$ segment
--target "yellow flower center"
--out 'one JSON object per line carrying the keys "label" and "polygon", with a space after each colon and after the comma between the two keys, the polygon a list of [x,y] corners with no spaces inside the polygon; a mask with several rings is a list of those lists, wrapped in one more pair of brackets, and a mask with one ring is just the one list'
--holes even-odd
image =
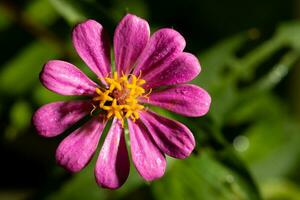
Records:
{"label": "yellow flower center", "polygon": [[127,76],[123,74],[120,78],[117,72],[113,72],[113,77],[106,77],[105,80],[109,86],[108,89],[96,88],[96,96],[92,99],[99,104],[100,109],[106,111],[106,115],[107,119],[115,116],[117,118],[124,124],[124,118],[130,118],[135,122],[139,117],[139,112],[137,111],[144,109],[143,105],[139,104],[137,99],[141,96],[147,98],[151,92],[151,88],[147,94],[145,94],[146,90],[142,87],[146,82],[146,81],[134,75],[129,75]]}

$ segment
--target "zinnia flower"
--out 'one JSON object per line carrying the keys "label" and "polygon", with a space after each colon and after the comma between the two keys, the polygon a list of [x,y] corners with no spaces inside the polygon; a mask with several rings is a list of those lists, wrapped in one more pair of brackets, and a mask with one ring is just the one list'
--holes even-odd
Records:
{"label": "zinnia flower", "polygon": [[185,40],[179,33],[172,29],[164,28],[157,31],[150,37],[150,30],[147,21],[128,13],[121,21],[116,28],[113,40],[114,48],[115,71],[111,68],[110,45],[107,37],[101,24],[93,20],[88,20],[76,26],[73,31],[72,40],[78,54],[100,80],[98,84],[91,80],[75,66],[67,62],[59,60],[51,60],[45,64],[39,78],[43,85],[50,90],[62,95],[86,96],[88,99],[54,102],[43,106],[37,110],[33,117],[33,123],[39,134],[46,137],[53,137],[62,133],[86,116],[92,115],[91,119],[64,139],[56,150],[56,159],[59,164],[71,172],[77,172],[84,168],[91,159],[96,149],[102,133],[108,121],[112,118],[112,124],[107,134],[97,160],[95,168],[95,175],[97,183],[101,186],[107,188],[119,188],[126,180],[129,173],[130,165],[124,133],[124,128],[128,124],[131,156],[138,173],[147,181],[151,181],[160,177],[164,174],[166,167],[165,154],[172,157],[183,159],[190,155],[195,146],[195,140],[190,130],[184,125],[178,122],[159,115],[149,110],[147,104],[154,105],[187,116],[195,117],[204,115],[208,112],[211,100],[209,94],[201,88],[195,85],[185,83],[196,77],[200,71],[200,64],[194,55],[184,52]]}

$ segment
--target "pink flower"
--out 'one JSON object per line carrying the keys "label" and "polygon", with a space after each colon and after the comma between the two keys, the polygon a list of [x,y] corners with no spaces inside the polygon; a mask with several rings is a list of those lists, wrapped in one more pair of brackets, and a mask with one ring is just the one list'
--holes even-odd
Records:
{"label": "pink flower", "polygon": [[40,79],[43,85],[50,90],[63,95],[71,95],[88,96],[88,100],[81,100],[54,102],[43,106],[37,110],[33,117],[33,123],[40,135],[47,137],[57,136],[76,123],[85,116],[92,114],[91,119],[64,139],[57,148],[56,155],[57,162],[65,168],[72,172],[80,171],[88,164],[96,149],[103,130],[107,123],[108,119],[113,119],[112,124],[99,154],[95,169],[96,180],[99,185],[106,188],[118,188],[125,182],[128,176],[130,166],[124,134],[124,122],[128,122],[131,155],[134,165],[141,176],[147,181],[151,181],[160,177],[164,174],[166,166],[165,154],[173,157],[182,159],[188,157],[195,147],[195,140],[190,130],[184,125],[176,121],[161,116],[147,109],[146,104],[158,106],[183,115],[195,117],[204,115],[208,112],[211,100],[209,94],[201,88],[195,85],[185,83],[196,77],[200,71],[200,64],[194,55],[184,52],[185,42],[184,38],[175,30],[166,28],[158,30],[151,37],[148,22],[134,15],[128,14],[121,21],[115,30],[114,41],[115,72],[111,70],[110,48],[108,39],[101,24],[93,20],[88,20],[74,27],[72,38],[76,51],[83,60],[98,77],[101,83],[97,84],[91,80],[76,67],[70,63],[58,60],[52,60],[46,63],[40,75]]}

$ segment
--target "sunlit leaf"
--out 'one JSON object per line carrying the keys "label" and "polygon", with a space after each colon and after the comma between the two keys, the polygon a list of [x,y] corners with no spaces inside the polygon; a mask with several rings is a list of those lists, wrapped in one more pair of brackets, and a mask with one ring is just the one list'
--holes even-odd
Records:
{"label": "sunlit leaf", "polygon": [[299,34],[300,30],[300,22],[298,21],[291,21],[289,22],[284,23],[278,28],[276,37],[277,36],[279,40],[281,40],[284,45],[288,45],[296,49],[299,49],[300,47],[300,38]]}
{"label": "sunlit leaf", "polygon": [[266,200],[277,200],[281,199],[294,200],[300,200],[300,191],[299,186],[289,181],[282,179],[272,179],[272,180],[265,182],[262,186],[263,190],[263,194]]}

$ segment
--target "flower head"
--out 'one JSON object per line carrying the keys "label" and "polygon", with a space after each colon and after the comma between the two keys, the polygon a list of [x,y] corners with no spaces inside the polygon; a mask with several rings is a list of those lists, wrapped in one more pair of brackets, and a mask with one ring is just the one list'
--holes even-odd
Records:
{"label": "flower head", "polygon": [[149,181],[159,178],[164,174],[166,166],[165,154],[173,157],[182,159],[190,155],[195,146],[195,140],[189,129],[184,125],[178,122],[159,115],[149,110],[147,104],[158,106],[183,115],[196,117],[204,115],[208,112],[211,100],[209,94],[201,88],[195,85],[185,83],[196,77],[200,72],[200,64],[194,55],[184,52],[185,42],[184,38],[175,30],[166,28],[158,30],[151,37],[148,22],[136,16],[129,14],[124,17],[116,28],[113,41],[114,45],[115,71],[111,70],[109,41],[100,23],[93,20],[88,20],[78,25],[74,28],[72,37],[74,46],[79,55],[87,65],[98,77],[99,84],[92,81],[76,67],[68,62],[57,60],[52,60],[46,63],[40,75],[40,79],[43,85],[50,90],[63,95],[87,96],[87,100],[79,100],[55,102],[43,106],[37,110],[33,117],[33,123],[40,135],[47,137],[53,137],[62,133],[86,116],[92,114],[91,119],[64,139],[57,148],[56,155],[57,162],[70,171],[75,172],[79,171],[87,165],[96,149],[103,130],[109,119],[112,119],[112,124],[102,146],[96,163],[95,172],[96,181],[100,186],[108,188],[118,188],[125,182],[128,176],[130,166],[127,148],[124,135],[124,128],[126,123],[128,124],[130,143],[130,151],[133,162],[138,172],[145,180]]}

